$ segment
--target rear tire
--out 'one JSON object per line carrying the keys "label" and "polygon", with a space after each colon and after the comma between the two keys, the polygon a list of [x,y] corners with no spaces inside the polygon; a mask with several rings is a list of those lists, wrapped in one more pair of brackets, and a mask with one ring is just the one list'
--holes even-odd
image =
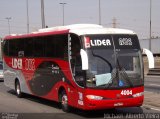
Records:
{"label": "rear tire", "polygon": [[17,80],[15,84],[15,88],[16,94],[18,98],[22,98],[22,94],[23,95],[21,91],[21,87],[19,81]]}
{"label": "rear tire", "polygon": [[65,90],[64,89],[61,93],[60,99],[62,100],[60,101],[61,103],[62,110],[65,112],[69,112],[70,110],[70,108],[68,104],[68,97]]}

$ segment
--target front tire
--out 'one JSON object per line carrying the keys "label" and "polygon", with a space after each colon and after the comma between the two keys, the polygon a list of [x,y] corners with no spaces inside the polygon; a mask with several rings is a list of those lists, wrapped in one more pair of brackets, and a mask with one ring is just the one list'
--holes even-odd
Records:
{"label": "front tire", "polygon": [[65,90],[63,90],[61,94],[61,106],[63,111],[65,112],[69,112],[70,110],[70,108],[68,104],[68,97]]}
{"label": "front tire", "polygon": [[15,86],[15,88],[16,94],[18,98],[22,98],[21,86],[20,85],[19,81],[16,81]]}

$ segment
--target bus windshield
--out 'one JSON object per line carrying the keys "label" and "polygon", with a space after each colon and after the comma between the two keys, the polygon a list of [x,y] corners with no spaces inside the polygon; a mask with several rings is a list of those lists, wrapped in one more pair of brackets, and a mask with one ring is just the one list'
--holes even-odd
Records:
{"label": "bus windshield", "polygon": [[137,36],[135,35],[90,35],[92,36],[88,36],[84,37],[85,47],[86,51],[88,55],[89,68],[86,72],[86,86],[92,88],[109,88],[107,89],[114,88],[120,88],[138,86],[143,85],[142,65],[141,56],[141,52]]}

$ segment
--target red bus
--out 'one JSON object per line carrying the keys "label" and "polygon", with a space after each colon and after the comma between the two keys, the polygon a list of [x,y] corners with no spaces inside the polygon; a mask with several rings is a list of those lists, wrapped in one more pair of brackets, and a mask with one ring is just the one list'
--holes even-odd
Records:
{"label": "red bus", "polygon": [[18,97],[21,97],[23,93],[26,93],[50,100],[60,102],[64,111],[68,111],[70,106],[85,110],[109,109],[110,108],[126,107],[141,106],[144,98],[144,83],[143,66],[141,50],[137,35],[132,31],[123,29],[107,28],[98,25],[86,24],[78,24],[76,25],[71,25],[51,28],[41,29],[39,31],[28,34],[20,35],[12,35],[4,37],[3,46],[4,76],[4,84],[9,87],[15,90]]}

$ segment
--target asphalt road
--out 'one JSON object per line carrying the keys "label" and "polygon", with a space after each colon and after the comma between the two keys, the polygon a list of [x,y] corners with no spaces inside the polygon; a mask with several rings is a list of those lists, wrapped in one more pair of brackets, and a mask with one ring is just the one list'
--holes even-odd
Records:
{"label": "asphalt road", "polygon": [[[0,110],[1,114],[0,115],[0,119],[25,119],[33,119],[31,118],[38,119],[73,119],[94,118],[101,119],[108,118],[106,119],[113,118],[122,118],[131,116],[142,118],[148,116],[154,116],[155,118],[160,118],[160,110],[154,110],[145,106],[140,107],[124,108],[117,109],[113,110],[106,110],[94,111],[88,112],[76,109],[72,109],[70,113],[65,113],[59,108],[58,103],[38,98],[33,96],[27,95],[26,94],[24,98],[17,98],[14,91],[6,87],[3,82],[0,82]],[[153,80],[157,81],[156,79]],[[149,115],[147,114],[150,113]]]}
{"label": "asphalt road", "polygon": [[149,76],[145,77],[145,84],[144,82],[145,87],[145,91],[155,92],[156,93],[160,93],[160,76]]}

